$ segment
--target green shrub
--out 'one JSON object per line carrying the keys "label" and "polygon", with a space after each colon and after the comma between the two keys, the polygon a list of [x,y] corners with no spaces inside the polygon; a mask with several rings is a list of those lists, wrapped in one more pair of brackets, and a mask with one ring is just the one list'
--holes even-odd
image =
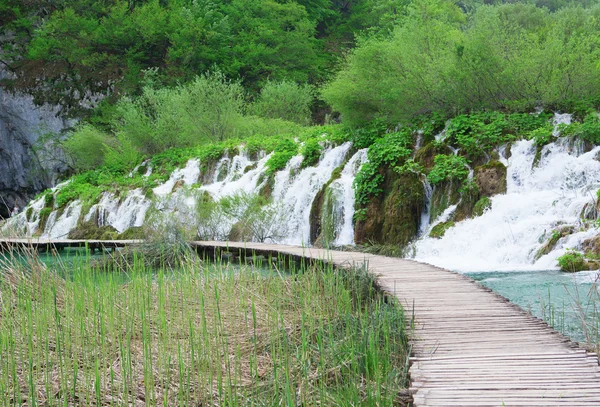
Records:
{"label": "green shrub", "polygon": [[364,209],[373,197],[383,193],[382,185],[385,179],[385,169],[388,168],[401,172],[405,169],[415,169],[416,167],[409,165],[404,167],[406,161],[412,154],[411,148],[412,142],[412,135],[407,131],[389,133],[377,139],[369,149],[368,154],[368,162],[363,165],[355,177],[354,183],[356,202],[356,207],[355,218],[360,219],[364,218],[365,213]]}
{"label": "green shrub", "polygon": [[276,118],[297,123],[303,125],[308,125],[311,120],[311,108],[314,98],[314,89],[309,85],[300,85],[294,82],[285,80],[278,82],[268,80],[263,87],[257,100],[253,105],[251,109],[256,115],[267,118]]}
{"label": "green shrub", "polygon": [[269,175],[282,169],[286,166],[290,159],[296,155],[298,151],[298,147],[296,143],[292,140],[288,138],[284,138],[277,144],[272,155],[266,163],[268,176]]}
{"label": "green shrub", "polygon": [[318,140],[313,138],[305,141],[301,149],[301,153],[303,156],[302,168],[313,166],[317,164],[323,151],[323,147],[321,145]]}
{"label": "green shrub", "polygon": [[451,155],[438,154],[434,159],[434,166],[427,177],[430,183],[434,185],[446,181],[463,181],[468,177],[469,171],[467,165],[467,161],[464,157]]}
{"label": "green shrub", "polygon": [[529,132],[528,137],[529,139],[533,139],[536,146],[540,147],[550,143],[554,141],[555,137],[553,134],[553,130],[551,126],[545,126],[536,129]]}
{"label": "green shrub", "polygon": [[73,165],[76,170],[81,172],[100,167],[104,163],[104,159],[106,152],[106,145],[109,141],[109,136],[99,130],[88,124],[84,124],[77,127],[69,136],[65,142],[64,145],[66,151],[73,161]]}
{"label": "green shrub", "polygon": [[567,272],[576,272],[580,271],[587,270],[587,267],[584,256],[583,254],[575,251],[568,251],[558,258],[558,264],[561,270]]}
{"label": "green shrub", "polygon": [[491,209],[492,205],[492,203],[489,197],[484,196],[476,202],[473,208],[473,216],[481,216],[486,210]]}
{"label": "green shrub", "polygon": [[562,135],[567,136],[580,138],[593,144],[600,144],[600,120],[597,113],[589,113],[584,119],[582,123],[574,122],[569,125],[563,125],[560,129]]}

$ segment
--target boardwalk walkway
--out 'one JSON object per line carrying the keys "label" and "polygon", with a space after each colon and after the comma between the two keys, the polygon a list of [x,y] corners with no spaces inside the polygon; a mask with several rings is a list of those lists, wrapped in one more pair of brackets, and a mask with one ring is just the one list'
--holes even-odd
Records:
{"label": "boardwalk walkway", "polygon": [[[366,263],[384,289],[398,298],[405,308],[408,318],[415,319],[415,333],[412,341],[413,354],[410,372],[415,406],[478,407],[525,406],[600,406],[600,370],[597,356],[580,349],[542,322],[530,316],[514,305],[465,277],[440,268],[408,260],[352,252],[330,251],[312,248],[252,243],[193,242],[199,250],[212,251],[219,248],[235,253],[241,250],[249,254],[280,254],[328,261],[340,267]],[[130,242],[117,242],[120,246]]]}

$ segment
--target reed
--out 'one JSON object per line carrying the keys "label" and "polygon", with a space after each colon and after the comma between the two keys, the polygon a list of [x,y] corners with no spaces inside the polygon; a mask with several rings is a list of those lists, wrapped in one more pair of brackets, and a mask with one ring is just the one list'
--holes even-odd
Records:
{"label": "reed", "polygon": [[35,253],[19,254],[11,253],[0,262],[0,405],[57,406],[86,405],[101,406],[209,406],[340,405],[391,406],[401,404],[401,391],[407,386],[407,332],[403,311],[399,304],[378,290],[371,275],[362,270],[335,270],[326,265],[307,266],[286,272],[276,269],[271,262],[251,266],[190,261],[180,263],[176,269],[148,267],[143,257],[131,257],[126,270],[93,267],[88,255],[49,268]]}

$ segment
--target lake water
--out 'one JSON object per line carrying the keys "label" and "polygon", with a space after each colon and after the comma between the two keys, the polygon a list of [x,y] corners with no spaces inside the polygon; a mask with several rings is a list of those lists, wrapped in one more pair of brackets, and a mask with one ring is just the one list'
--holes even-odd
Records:
{"label": "lake water", "polygon": [[598,285],[594,283],[598,277],[598,272],[563,273],[554,269],[544,271],[527,271],[464,273],[469,277],[488,287],[534,315],[544,320],[576,341],[584,341],[586,336],[582,327],[582,320],[584,316],[589,328],[588,332],[597,339],[598,337],[600,306],[600,295],[598,291]]}

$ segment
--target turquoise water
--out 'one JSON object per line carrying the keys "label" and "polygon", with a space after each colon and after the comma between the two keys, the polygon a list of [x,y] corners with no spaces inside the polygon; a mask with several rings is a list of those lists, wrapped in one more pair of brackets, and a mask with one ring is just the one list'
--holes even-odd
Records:
{"label": "turquoise water", "polygon": [[[598,341],[598,336],[600,309],[600,295],[596,284],[597,272],[564,273],[556,270],[532,271],[466,273],[466,275],[498,293],[532,314],[544,320],[561,332],[567,335],[575,341],[585,341],[586,336],[592,341]],[[582,321],[587,325],[587,329],[582,327]]]}

